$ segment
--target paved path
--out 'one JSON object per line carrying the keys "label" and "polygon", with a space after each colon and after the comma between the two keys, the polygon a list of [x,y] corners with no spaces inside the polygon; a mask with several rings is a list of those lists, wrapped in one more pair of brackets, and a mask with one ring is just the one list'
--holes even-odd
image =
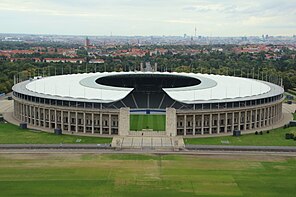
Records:
{"label": "paved path", "polygon": [[13,101],[11,100],[7,100],[1,99],[0,102],[0,114],[3,114],[8,112],[12,112],[13,110]]}
{"label": "paved path", "polygon": [[[231,147],[227,150],[222,145],[220,150],[216,147],[212,146],[212,149],[208,147],[204,146],[198,150],[194,150],[186,149],[177,151],[169,150],[165,150],[141,149],[121,149],[121,150],[110,148],[85,148],[87,147],[81,148],[86,145],[80,145],[79,148],[70,148],[71,144],[66,147],[66,145],[61,146],[58,144],[50,144],[52,145],[42,145],[40,149],[38,149],[35,147],[40,145],[34,145],[35,148],[23,148],[19,147],[22,145],[7,145],[8,148],[0,148],[0,154],[7,154],[5,153],[14,154],[30,154],[32,153],[37,154],[66,153],[77,154],[81,153],[108,154],[154,154],[158,155],[158,154],[191,155],[215,155],[219,156],[224,155],[235,156],[252,155],[267,156],[296,157],[296,147],[254,147],[256,146],[237,147],[237,149],[232,149],[236,147]],[[33,146],[28,144],[26,147]],[[51,148],[55,146],[57,148]],[[51,146],[47,148],[46,146]]]}
{"label": "paved path", "polygon": [[158,136],[140,136],[142,137],[136,136],[114,136],[112,142],[112,147],[121,149],[124,148],[130,149],[133,148],[140,148],[157,149],[161,148],[162,149],[178,149],[183,148],[185,147],[184,142],[182,137],[178,137]]}

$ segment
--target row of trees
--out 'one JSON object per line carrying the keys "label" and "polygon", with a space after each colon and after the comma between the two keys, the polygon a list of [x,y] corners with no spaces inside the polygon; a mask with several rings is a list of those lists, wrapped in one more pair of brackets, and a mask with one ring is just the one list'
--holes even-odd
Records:
{"label": "row of trees", "polygon": [[277,60],[266,60],[264,54],[242,54],[215,52],[212,52],[207,54],[187,55],[179,55],[168,54],[160,56],[128,57],[101,57],[105,60],[105,64],[91,64],[85,63],[81,64],[63,63],[36,63],[28,61],[10,62],[4,60],[0,61],[0,92],[10,92],[13,84],[14,75],[20,80],[24,80],[34,76],[45,76],[65,74],[89,72],[120,71],[131,71],[140,69],[140,63],[149,61],[152,65],[157,62],[158,66],[158,71],[167,71],[205,73],[219,74],[226,75],[247,77],[270,81],[275,83],[279,83],[279,78],[283,78],[285,89],[289,89],[296,86],[296,61],[290,56],[282,56],[282,58]]}

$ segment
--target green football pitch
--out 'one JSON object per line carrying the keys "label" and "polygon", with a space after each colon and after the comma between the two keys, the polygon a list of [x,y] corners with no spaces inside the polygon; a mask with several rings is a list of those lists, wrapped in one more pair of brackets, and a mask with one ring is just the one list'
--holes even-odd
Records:
{"label": "green football pitch", "polygon": [[69,197],[91,196],[96,197],[137,197],[141,196],[156,197],[214,196],[241,196],[252,197],[273,196],[290,197],[295,196],[296,178],[296,157],[261,155],[202,155],[198,156],[182,155],[148,155],[126,154],[90,154],[66,153],[4,154],[0,153],[0,196],[7,197],[36,197],[50,197],[54,196]]}
{"label": "green football pitch", "polygon": [[151,114],[147,115],[139,114],[132,114],[134,115],[130,115],[130,130],[133,131],[141,131],[144,129],[151,129],[154,131],[165,131],[166,120],[166,116],[164,115],[159,115]]}

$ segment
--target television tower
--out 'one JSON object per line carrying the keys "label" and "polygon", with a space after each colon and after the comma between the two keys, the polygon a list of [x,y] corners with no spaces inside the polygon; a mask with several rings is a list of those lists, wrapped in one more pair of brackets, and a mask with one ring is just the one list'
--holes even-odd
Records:
{"label": "television tower", "polygon": [[195,26],[195,37],[197,37],[197,28]]}

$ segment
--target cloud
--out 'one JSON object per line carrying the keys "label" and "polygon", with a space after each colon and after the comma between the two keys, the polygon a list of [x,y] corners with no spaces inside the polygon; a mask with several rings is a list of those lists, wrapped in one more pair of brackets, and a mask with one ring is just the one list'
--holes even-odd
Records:
{"label": "cloud", "polygon": [[42,4],[35,4],[31,1],[27,1],[24,3],[20,4],[16,3],[14,4],[11,2],[3,1],[5,2],[0,2],[0,10],[5,11],[22,12],[26,12],[31,14],[33,13],[43,15],[61,16],[78,17],[99,17],[106,16],[104,17],[114,16],[111,14],[103,13],[99,13],[82,11],[78,10],[62,9],[58,7],[50,6],[45,6]]}
{"label": "cloud", "polygon": [[[14,32],[38,32],[42,30],[47,31],[49,30],[58,34],[68,34],[73,32],[77,32],[81,34],[108,34],[112,31],[116,31],[120,34],[130,33],[131,34],[160,34],[181,35],[185,33],[189,34],[194,31],[194,27],[197,26],[198,34],[207,35],[245,35],[257,33],[261,34],[269,30],[269,34],[282,32],[284,34],[295,34],[296,0],[189,0],[81,0],[0,0],[0,22],[6,28],[1,31]],[[52,24],[51,28],[46,24]]]}
{"label": "cloud", "polygon": [[196,21],[193,21],[189,19],[188,20],[176,19],[172,19],[170,20],[163,20],[163,22],[169,23],[184,24],[196,24]]}

